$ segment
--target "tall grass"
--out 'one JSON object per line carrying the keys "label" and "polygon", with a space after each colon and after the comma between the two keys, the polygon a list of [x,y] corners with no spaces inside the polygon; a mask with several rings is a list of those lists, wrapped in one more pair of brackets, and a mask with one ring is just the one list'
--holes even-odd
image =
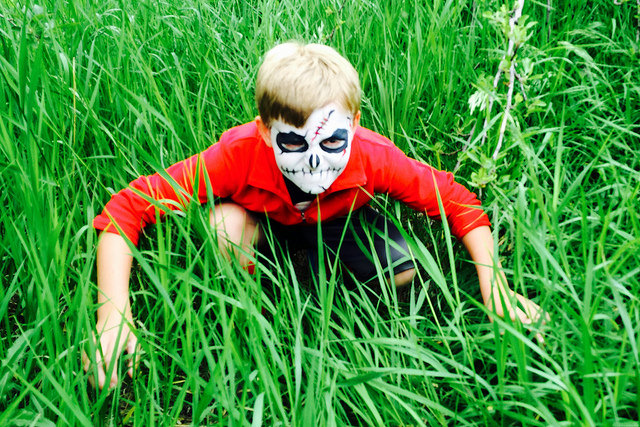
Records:
{"label": "tall grass", "polygon": [[[533,24],[516,57],[522,80],[499,156],[492,160],[506,103],[504,78],[495,90],[488,83],[497,72],[508,41],[495,18],[503,4],[495,1],[321,1],[121,2],[108,0],[17,4],[7,0],[0,5],[0,168],[1,174],[0,253],[0,424],[159,424],[478,425],[634,425],[638,418],[640,294],[640,53],[636,4],[629,2],[525,2],[524,13]],[[254,277],[223,258],[216,248],[205,207],[196,206],[150,229],[137,251],[131,289],[142,358],[133,380],[125,378],[115,390],[95,391],[88,383],[79,358],[95,323],[95,232],[89,224],[111,195],[138,175],[154,172],[207,147],[227,128],[252,119],[257,113],[252,97],[255,74],[263,52],[278,42],[293,39],[331,44],[349,58],[360,73],[364,92],[363,124],[390,137],[409,154],[451,171],[458,165],[458,179],[480,192],[492,221],[510,283],[549,312],[552,320],[543,330],[545,345],[538,344],[532,331],[507,320],[490,323],[480,302],[474,269],[457,243],[451,244],[446,228],[389,201],[385,206],[404,228],[421,271],[410,292],[400,296],[380,282],[345,288],[352,280],[333,264],[321,269],[318,279],[307,274],[304,262],[273,244],[278,261],[258,260]],[[492,111],[471,112],[467,100],[478,91],[496,99]]]}

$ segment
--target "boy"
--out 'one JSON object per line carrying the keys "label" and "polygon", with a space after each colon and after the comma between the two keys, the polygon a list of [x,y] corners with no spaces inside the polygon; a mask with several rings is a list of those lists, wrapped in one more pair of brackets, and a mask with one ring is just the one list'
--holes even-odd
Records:
{"label": "boy", "polygon": [[[387,279],[399,287],[412,281],[415,270],[408,256],[407,244],[391,221],[367,206],[375,193],[383,193],[431,216],[439,217],[438,193],[453,234],[462,240],[476,265],[484,303],[500,317],[506,313],[527,323],[539,320],[541,311],[535,303],[510,290],[497,262],[488,219],[475,195],[453,180],[452,174],[439,171],[407,157],[385,137],[360,127],[360,87],[357,72],[346,59],[328,46],[287,43],[275,47],[267,53],[258,73],[256,85],[256,99],[260,116],[253,121],[225,132],[218,142],[203,152],[168,168],[166,172],[179,186],[172,185],[159,174],[139,178],[113,197],[94,221],[94,227],[102,231],[97,252],[98,303],[97,324],[101,349],[96,354],[99,387],[117,384],[116,368],[108,380],[105,373],[123,350],[134,353],[136,338],[129,328],[132,321],[128,285],[132,259],[125,238],[136,244],[142,227],[156,220],[156,207],[148,200],[155,199],[168,209],[176,209],[194,196],[202,203],[212,196],[221,199],[209,213],[222,252],[250,269],[249,255],[265,240],[264,229],[267,219],[279,239],[293,234],[310,248],[316,247],[317,223],[321,223],[322,241],[359,280],[367,280],[376,274],[375,265],[357,244],[366,225],[387,232],[375,238],[374,247],[385,271],[392,272]],[[348,216],[352,217],[344,241],[338,246]],[[84,366],[87,371],[91,362],[85,354]],[[130,361],[128,374],[132,374],[133,366]],[[511,304],[517,300],[523,309]]]}

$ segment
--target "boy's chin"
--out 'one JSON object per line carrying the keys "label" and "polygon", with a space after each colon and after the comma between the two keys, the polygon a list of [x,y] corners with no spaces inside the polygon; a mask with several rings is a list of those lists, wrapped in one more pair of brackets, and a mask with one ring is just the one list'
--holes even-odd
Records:
{"label": "boy's chin", "polygon": [[305,193],[313,195],[317,195],[322,193],[326,191],[333,183],[337,177],[338,173],[336,176],[331,176],[327,179],[319,180],[315,182],[311,181],[300,182],[300,180],[296,180],[294,175],[287,178],[292,181],[297,187]]}
{"label": "boy's chin", "polygon": [[304,192],[308,194],[315,195],[317,195],[323,193],[329,187],[324,187],[320,185],[316,185],[312,186],[306,186],[303,188],[299,188]]}

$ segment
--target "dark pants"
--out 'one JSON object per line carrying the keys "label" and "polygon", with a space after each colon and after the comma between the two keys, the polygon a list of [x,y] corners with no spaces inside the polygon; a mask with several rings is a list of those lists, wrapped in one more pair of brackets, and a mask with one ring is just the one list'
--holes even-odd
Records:
{"label": "dark pants", "polygon": [[[377,276],[378,270],[376,264],[380,264],[381,269],[387,277],[392,269],[394,275],[415,267],[410,258],[407,243],[395,225],[386,217],[367,205],[348,216],[320,223],[320,231],[317,225],[304,225],[286,226],[270,221],[264,216],[258,219],[265,235],[271,235],[283,247],[291,250],[302,249],[308,250],[312,269],[318,272],[318,248],[324,248],[329,257],[328,261],[332,261],[337,257],[344,266],[360,281],[367,281]],[[322,245],[318,245],[319,231]],[[260,252],[264,254],[264,248],[259,248]]]}

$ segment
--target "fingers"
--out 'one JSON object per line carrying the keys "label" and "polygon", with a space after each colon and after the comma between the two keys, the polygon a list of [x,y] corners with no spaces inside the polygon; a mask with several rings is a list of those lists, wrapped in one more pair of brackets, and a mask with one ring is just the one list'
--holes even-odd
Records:
{"label": "fingers", "polygon": [[[83,370],[87,373],[89,373],[89,370],[91,365],[91,361],[89,357],[86,352],[83,349],[82,354],[82,360]],[[88,379],[88,380],[92,387],[96,387],[94,376],[89,374]]]}
{"label": "fingers", "polygon": [[88,372],[90,364],[90,361],[88,355],[87,357],[86,351],[83,350],[81,355],[82,361],[83,370],[86,372]]}
{"label": "fingers", "polygon": [[[82,355],[84,371],[89,374],[88,379],[89,383],[94,387],[101,389],[104,387],[106,380],[106,375],[105,366],[109,366],[109,362],[103,362],[100,350],[97,350],[95,358],[96,362],[95,364],[96,372],[90,372],[93,365],[88,355],[84,351]],[[110,387],[117,385],[117,374],[116,369],[114,369],[110,380]]]}
{"label": "fingers", "polygon": [[[89,356],[86,351],[83,350],[82,355],[82,363],[84,372],[89,373],[88,380],[92,387],[96,388],[96,384],[101,390],[103,388],[105,380],[105,374],[102,361],[102,354],[99,347],[93,359],[95,360],[96,372],[90,372],[92,365],[93,367],[92,360]],[[95,338],[96,337],[92,336],[93,341],[95,345]]]}
{"label": "fingers", "polygon": [[[530,328],[536,325],[543,325],[550,321],[551,319],[548,313],[535,303],[522,295],[514,292],[512,295],[513,300],[510,301],[506,299],[496,304],[492,304],[487,307],[500,317],[506,317],[507,313],[512,322],[518,322]],[[544,345],[544,338],[541,332],[535,332],[535,338],[539,345]],[[490,320],[493,321],[492,316],[490,316]]]}
{"label": "fingers", "polygon": [[513,317],[517,317],[517,320],[526,325],[529,325],[534,322],[532,314],[530,309],[523,305],[524,306],[524,310],[520,308],[516,308],[515,312]]}
{"label": "fingers", "polygon": [[[518,299],[525,310],[518,309],[519,313],[519,317],[522,323],[527,325],[538,324],[543,325],[550,321],[550,317],[548,313],[544,311],[541,307],[523,296],[518,294]],[[536,331],[535,338],[539,345],[544,345],[545,341],[542,333]]]}
{"label": "fingers", "polygon": [[521,322],[529,324],[539,322],[543,325],[551,320],[549,314],[543,310],[540,306],[523,296],[517,293],[518,300],[524,309],[524,313],[525,319],[520,317]]}
{"label": "fingers", "polygon": [[[118,385],[118,362],[120,354],[125,348],[129,354],[133,354],[137,344],[137,340],[133,334],[128,330],[125,331],[112,330],[103,332],[95,347],[95,355],[92,360],[85,350],[82,354],[82,362],[84,371],[90,374],[88,380],[92,386],[102,389],[106,384],[110,389]],[[134,365],[130,360],[128,374],[132,377]]]}
{"label": "fingers", "polygon": [[140,359],[140,354],[137,348],[137,338],[132,334],[131,334],[127,343],[126,351],[131,356],[128,361],[128,369],[127,373],[132,379],[134,369],[137,369]]}
{"label": "fingers", "polygon": [[[115,365],[111,368],[112,372],[111,377],[110,376],[109,388],[113,388],[117,386],[118,382],[117,369],[117,358],[115,361],[114,359]],[[100,383],[100,388],[102,389],[104,385],[104,381],[101,385]],[[99,368],[99,372],[102,371],[102,368]],[[104,366],[106,366],[110,367],[110,365],[108,364]],[[103,376],[106,378],[106,375]]]}
{"label": "fingers", "polygon": [[99,389],[103,389],[103,388],[107,382],[107,375],[109,370],[111,369],[111,374],[108,380],[108,387],[111,388],[116,386],[118,382],[117,370],[118,354],[113,354],[114,347],[108,345],[103,347],[103,351],[97,348],[96,355],[97,381]]}

